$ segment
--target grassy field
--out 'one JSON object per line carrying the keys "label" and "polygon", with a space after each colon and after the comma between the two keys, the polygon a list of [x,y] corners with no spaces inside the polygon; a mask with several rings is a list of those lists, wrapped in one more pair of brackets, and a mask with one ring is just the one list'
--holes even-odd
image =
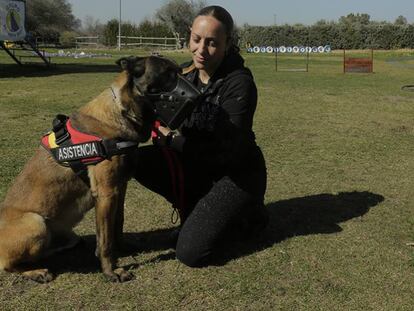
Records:
{"label": "grassy field", "polygon": [[[401,86],[414,83],[414,51],[396,51],[392,52],[375,52],[374,74],[343,74],[341,52],[310,57],[309,72],[274,72],[274,58],[270,55],[245,55],[247,65],[252,69],[258,86],[259,100],[254,127],[267,161],[268,185],[266,200],[271,216],[269,227],[260,236],[235,243],[223,253],[222,264],[201,269],[191,269],[178,262],[166,241],[174,225],[170,222],[171,208],[166,201],[131,180],[126,201],[126,239],[138,249],[119,258],[119,264],[126,267],[136,275],[136,280],[121,284],[106,283],[100,272],[98,263],[93,255],[95,240],[94,211],[90,212],[75,231],[84,238],[84,243],[74,249],[53,257],[46,262],[58,276],[52,283],[41,285],[25,280],[17,275],[0,272],[0,310],[412,310],[414,303],[414,247],[410,246],[414,239],[414,93],[402,91]],[[95,96],[108,86],[117,74],[114,62],[120,55],[145,54],[134,51],[111,51],[113,58],[97,59],[52,59],[58,66],[50,70],[17,67],[4,52],[0,53],[0,201],[4,198],[9,185],[38,146],[41,134],[49,128],[56,113],[69,113]],[[279,59],[279,65],[303,66],[303,60],[288,59]],[[189,58],[187,53],[172,53],[167,55],[181,62]]]}

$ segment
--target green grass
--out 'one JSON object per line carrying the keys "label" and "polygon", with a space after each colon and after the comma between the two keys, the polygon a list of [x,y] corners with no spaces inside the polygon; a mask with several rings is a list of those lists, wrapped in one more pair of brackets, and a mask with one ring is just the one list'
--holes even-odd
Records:
{"label": "green grass", "polygon": [[[129,186],[126,202],[126,239],[137,246],[138,251],[120,257],[119,264],[128,267],[136,276],[136,280],[122,284],[105,283],[93,254],[95,239],[94,211],[90,212],[76,230],[85,239],[83,245],[49,259],[48,264],[58,275],[50,284],[39,285],[12,274],[0,273],[0,305],[2,310],[307,310],[411,310],[414,303],[414,249],[406,244],[414,241],[414,160],[414,93],[401,91],[401,85],[414,84],[414,51],[375,52],[374,74],[342,74],[342,52],[310,56],[309,72],[274,72],[274,58],[270,55],[244,55],[258,85],[259,98],[254,127],[258,141],[265,155],[268,168],[268,186],[266,201],[272,220],[265,233],[251,240],[235,243],[223,252],[223,264],[201,269],[191,269],[178,262],[165,242],[174,225],[170,222],[171,208],[166,201],[132,181]],[[51,70],[17,68],[4,53],[0,53],[0,199],[4,198],[8,187],[38,145],[41,134],[50,127],[53,116],[58,113],[69,113],[92,98],[109,85],[118,72],[113,62],[121,55],[138,54],[134,51],[109,52],[115,56],[107,59],[52,59],[58,66]],[[189,59],[186,53],[165,53],[179,62]],[[286,57],[280,61],[295,65],[303,60]]]}

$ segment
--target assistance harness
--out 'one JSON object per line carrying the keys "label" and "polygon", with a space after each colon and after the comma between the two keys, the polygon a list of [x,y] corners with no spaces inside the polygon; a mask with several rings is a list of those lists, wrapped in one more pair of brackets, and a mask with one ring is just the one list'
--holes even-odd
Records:
{"label": "assistance harness", "polygon": [[131,141],[127,141],[119,139],[104,139],[98,136],[85,133],[74,128],[69,117],[65,115],[58,114],[52,122],[52,130],[45,134],[41,140],[41,144],[53,157],[57,163],[63,166],[71,168],[85,183],[89,185],[89,180],[87,172],[87,166],[96,164],[117,155],[126,154],[137,148],[139,142]]}

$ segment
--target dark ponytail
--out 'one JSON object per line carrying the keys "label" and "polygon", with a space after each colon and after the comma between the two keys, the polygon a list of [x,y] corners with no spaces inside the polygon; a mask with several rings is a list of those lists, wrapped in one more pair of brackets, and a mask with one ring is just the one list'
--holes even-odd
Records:
{"label": "dark ponytail", "polygon": [[201,16],[212,16],[224,25],[228,41],[228,45],[227,54],[239,54],[240,50],[236,43],[237,38],[236,34],[234,30],[234,25],[233,18],[227,10],[220,6],[213,5],[205,7],[199,11],[196,17]]}

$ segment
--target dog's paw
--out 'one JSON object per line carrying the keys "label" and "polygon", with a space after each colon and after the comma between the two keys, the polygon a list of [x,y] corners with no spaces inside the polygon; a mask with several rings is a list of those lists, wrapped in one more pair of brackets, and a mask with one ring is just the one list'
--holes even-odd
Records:
{"label": "dog's paw", "polygon": [[34,270],[23,272],[22,274],[24,278],[29,279],[36,282],[41,283],[47,283],[53,280],[54,278],[53,274],[48,271],[48,269],[36,269],[38,270]]}
{"label": "dog's paw", "polygon": [[132,280],[135,278],[134,274],[130,272],[123,269],[123,268],[119,268],[115,270],[115,273],[119,276],[120,282],[124,282]]}
{"label": "dog's paw", "polygon": [[113,282],[126,282],[134,279],[135,278],[133,274],[132,273],[127,271],[122,268],[117,268],[111,273],[105,273],[105,276],[108,281]]}

